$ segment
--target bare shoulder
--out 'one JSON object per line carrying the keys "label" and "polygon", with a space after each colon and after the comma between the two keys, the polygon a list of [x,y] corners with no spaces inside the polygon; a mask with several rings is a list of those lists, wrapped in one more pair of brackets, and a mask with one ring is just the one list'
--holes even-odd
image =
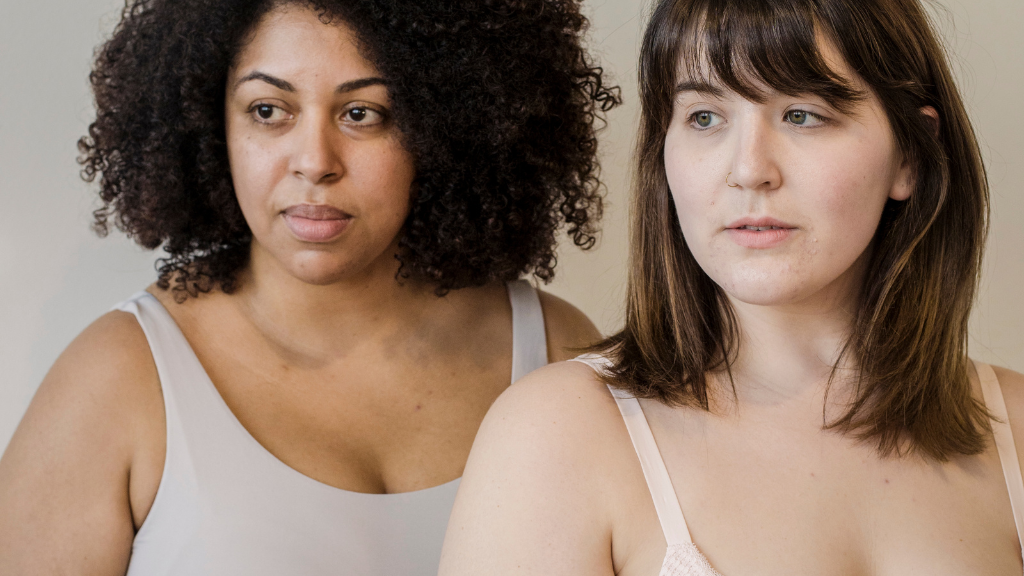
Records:
{"label": "bare shoulder", "polygon": [[556,427],[544,431],[568,433],[559,437],[568,439],[573,430],[558,430],[579,420],[589,420],[598,426],[603,417],[617,416],[617,408],[609,390],[591,367],[581,362],[565,361],[550,364],[533,372],[508,388],[495,402],[485,420],[486,425],[489,419],[496,426],[504,426],[506,421],[510,426],[532,425],[546,428],[550,426]]}
{"label": "bare shoulder", "polygon": [[589,366],[575,362],[562,362],[540,368],[508,388],[491,408],[480,429],[470,455],[448,529],[440,570],[442,576],[457,576],[482,573],[494,575],[537,573],[553,575],[612,574],[611,551],[612,530],[617,511],[614,497],[619,467],[607,464],[629,456],[629,441],[611,394]]}
{"label": "bare shoulder", "polygon": [[571,359],[581,353],[582,349],[594,344],[601,340],[602,336],[593,323],[583,312],[568,302],[552,294],[539,290],[538,293],[544,314],[548,346],[548,354],[550,361],[554,362]]}
{"label": "bare shoulder", "polygon": [[1015,441],[1015,445],[1020,463],[1024,463],[1024,375],[1009,369],[997,366],[992,366],[998,380],[1007,411],[1008,418]]}
{"label": "bare shoulder", "polygon": [[46,394],[97,394],[121,398],[127,403],[159,391],[159,383],[155,366],[145,333],[132,314],[113,310],[102,316],[85,329],[63,352],[45,378],[39,392]]}
{"label": "bare shoulder", "polygon": [[121,312],[109,312],[91,324],[63,352],[44,379],[0,461],[0,573],[36,573],[44,564],[52,572],[101,572],[125,569],[137,518],[148,512],[162,467],[164,413],[159,381],[144,333],[132,315]]}
{"label": "bare shoulder", "polygon": [[555,474],[560,468],[557,463],[591,464],[600,465],[606,454],[601,451],[602,438],[606,440],[619,434],[623,425],[611,393],[590,366],[577,362],[568,361],[551,364],[535,371],[512,385],[495,401],[481,425],[474,447],[474,453],[515,454],[524,459],[532,460],[544,474]]}
{"label": "bare shoulder", "polygon": [[992,367],[998,380],[1007,409],[1011,424],[1015,430],[1020,430],[1019,434],[1024,438],[1024,374],[1005,368],[993,365]]}
{"label": "bare shoulder", "polygon": [[[75,338],[62,353],[44,378],[12,440],[9,452],[12,459],[20,447],[64,453],[70,458],[75,454],[86,456],[102,445],[106,458],[130,458],[135,456],[140,445],[159,446],[162,452],[164,418],[163,401],[159,379],[146,336],[133,315],[113,310],[100,317]],[[67,458],[61,458],[60,463],[70,462]]]}
{"label": "bare shoulder", "polygon": [[147,397],[152,397],[154,392],[159,398],[159,383],[155,367],[145,334],[133,315],[119,311],[112,311],[100,317],[75,338],[58,358],[44,379],[33,401],[33,407],[70,400],[81,408],[91,406],[101,411],[116,414],[125,406]]}

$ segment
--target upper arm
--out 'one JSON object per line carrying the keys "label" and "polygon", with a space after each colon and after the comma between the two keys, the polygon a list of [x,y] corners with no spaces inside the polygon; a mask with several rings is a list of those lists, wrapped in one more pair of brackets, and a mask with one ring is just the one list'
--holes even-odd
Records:
{"label": "upper arm", "polygon": [[[126,570],[134,533],[132,489],[155,493],[152,464],[157,460],[162,470],[163,410],[158,377],[142,330],[130,313],[112,312],[99,319],[70,344],[46,375],[0,461],[0,574],[123,574]],[[150,464],[148,473],[140,469],[136,479],[131,477],[140,461]],[[136,503],[147,499],[136,494]]]}
{"label": "upper arm", "polygon": [[582,353],[584,349],[600,341],[603,337],[587,316],[573,305],[558,297],[543,291],[537,290],[544,313],[549,362],[556,362],[571,359]]}
{"label": "upper arm", "polygon": [[580,364],[567,363],[540,368],[508,389],[493,405],[479,430],[464,474],[447,533],[440,569],[440,576],[533,574],[556,575],[612,575],[611,528],[603,452],[603,438],[608,435],[608,415],[615,410],[614,401],[588,368]]}

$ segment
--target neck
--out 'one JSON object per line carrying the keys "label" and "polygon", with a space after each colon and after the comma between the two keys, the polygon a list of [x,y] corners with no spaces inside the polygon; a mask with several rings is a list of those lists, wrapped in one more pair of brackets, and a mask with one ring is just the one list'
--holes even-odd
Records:
{"label": "neck", "polygon": [[[855,265],[851,270],[812,297],[798,302],[775,305],[750,304],[730,298],[740,332],[736,358],[731,367],[738,401],[742,404],[768,406],[800,405],[814,408],[818,415],[818,424],[828,388],[827,414],[845,408],[853,392],[856,359],[841,355],[852,332],[863,274],[860,266]],[[838,368],[833,379],[833,367]]]}
{"label": "neck", "polygon": [[286,356],[308,361],[339,359],[358,351],[369,343],[408,337],[425,321],[431,309],[437,307],[440,300],[435,294],[433,286],[410,280],[399,281],[396,276],[400,264],[390,255],[356,273],[326,284],[313,284],[297,278],[273,258],[254,249],[248,267],[240,273],[237,293],[233,295],[240,311],[266,339]]}

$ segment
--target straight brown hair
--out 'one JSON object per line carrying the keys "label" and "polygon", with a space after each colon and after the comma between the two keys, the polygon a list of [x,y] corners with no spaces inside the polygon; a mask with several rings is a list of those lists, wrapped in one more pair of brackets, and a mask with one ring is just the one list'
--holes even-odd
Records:
{"label": "straight brown hair", "polygon": [[[987,410],[972,395],[968,375],[967,326],[977,286],[988,217],[988,184],[977,141],[942,48],[918,0],[661,0],[655,7],[643,41],[639,70],[642,117],[636,153],[626,327],[597,347],[613,361],[607,381],[639,397],[708,409],[708,374],[728,370],[737,350],[739,327],[725,292],[703,272],[685,243],[669,191],[663,155],[676,92],[682,73],[689,80],[714,81],[751,100],[762,101],[764,86],[788,95],[816,94],[842,112],[863,97],[846,78],[830,70],[821,53],[821,42],[829,42],[876,96],[885,110],[899,152],[915,169],[917,187],[907,201],[888,201],[871,246],[870,260],[851,333],[831,375],[844,359],[853,359],[858,369],[856,395],[846,414],[824,426],[876,444],[884,457],[917,452],[939,460],[982,452],[989,423]],[[931,105],[941,118],[937,129],[920,110]]]}

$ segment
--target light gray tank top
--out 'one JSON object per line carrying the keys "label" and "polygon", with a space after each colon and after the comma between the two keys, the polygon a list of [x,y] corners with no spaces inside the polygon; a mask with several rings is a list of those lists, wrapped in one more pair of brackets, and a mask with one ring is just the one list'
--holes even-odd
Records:
{"label": "light gray tank top", "polygon": [[[134,540],[128,576],[283,576],[288,575],[435,576],[439,564],[441,548],[459,480],[424,490],[394,494],[366,494],[334,488],[303,475],[276,458],[250,435],[224,402],[169,313],[152,295],[142,291],[115,308],[135,315],[148,338],[162,387],[167,423],[166,454],[162,478],[152,508]],[[507,285],[513,313],[513,381],[548,362],[543,314],[536,291],[524,280]]]}

